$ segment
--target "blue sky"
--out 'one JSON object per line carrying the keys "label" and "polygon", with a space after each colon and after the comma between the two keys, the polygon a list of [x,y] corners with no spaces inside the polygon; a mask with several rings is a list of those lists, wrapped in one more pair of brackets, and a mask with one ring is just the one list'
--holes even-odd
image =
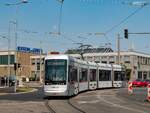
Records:
{"label": "blue sky", "polygon": [[[107,34],[107,38],[103,36],[88,35],[88,33],[94,33],[98,32],[103,33],[107,31],[112,27],[117,24],[140,7],[133,6],[126,4],[121,3],[124,2],[128,3],[138,1],[145,1],[150,2],[149,0],[64,0],[63,8],[62,13],[61,27],[61,31],[63,35],[58,36],[47,34],[50,32],[58,32],[59,14],[60,7],[60,3],[55,0],[27,0],[30,2],[27,4],[23,4],[18,6],[17,5],[18,9],[16,13],[16,6],[5,6],[6,3],[16,3],[20,0],[0,0],[0,35],[8,35],[8,30],[9,20],[14,21],[13,20],[17,19],[18,23],[18,36],[17,45],[22,46],[34,48],[40,48],[40,41],[42,41],[41,45],[45,52],[52,51],[58,51],[63,52],[69,48],[77,48],[79,45],[73,43],[83,42],[85,44],[90,44],[94,46],[94,47],[98,47],[104,45],[104,43],[111,43],[111,47],[116,51],[116,37],[119,32],[122,38],[121,41],[121,50],[128,50],[130,44],[132,41],[135,50],[143,52],[150,53],[150,35],[129,35],[129,39],[127,40],[123,38],[123,29],[128,28],[130,32],[150,32],[150,12],[149,14],[150,9],[150,5],[146,6],[119,26],[114,29]],[[15,48],[14,33],[14,25],[11,24],[11,48],[13,49]],[[0,39],[0,49],[7,49],[7,39]],[[30,31],[28,33],[20,30]],[[30,33],[35,32],[37,33]]]}

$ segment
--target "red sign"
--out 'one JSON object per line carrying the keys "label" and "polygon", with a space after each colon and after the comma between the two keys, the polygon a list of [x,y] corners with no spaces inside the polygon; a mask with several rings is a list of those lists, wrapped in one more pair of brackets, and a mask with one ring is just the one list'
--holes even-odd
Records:
{"label": "red sign", "polygon": [[48,54],[59,54],[59,52],[51,52]]}

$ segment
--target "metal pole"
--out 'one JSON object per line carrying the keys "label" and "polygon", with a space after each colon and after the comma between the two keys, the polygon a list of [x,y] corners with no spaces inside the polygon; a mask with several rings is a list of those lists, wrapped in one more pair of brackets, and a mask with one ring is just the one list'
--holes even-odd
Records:
{"label": "metal pole", "polygon": [[41,48],[42,41],[40,41],[40,83],[42,83],[42,73],[41,66],[42,68],[42,63],[41,60],[42,62],[41,58],[42,50],[42,46]]}
{"label": "metal pole", "polygon": [[[17,59],[18,61],[17,56],[17,28],[18,26],[17,19],[15,25],[16,25],[15,28],[15,63],[17,64],[17,68],[18,68],[18,63]],[[17,69],[15,71],[16,80],[15,78],[15,83],[14,92],[16,92],[17,82]]]}
{"label": "metal pole", "polygon": [[9,88],[9,82],[10,72],[11,68],[10,67],[10,23],[9,21],[9,26],[8,39],[8,73],[7,84]]}
{"label": "metal pole", "polygon": [[[20,2],[12,4],[14,3],[10,4],[12,3],[9,3],[5,5],[10,6],[15,5],[16,7],[16,22],[14,22],[12,23],[16,25],[15,30],[15,64],[16,62],[18,67],[18,65],[17,61],[18,63],[17,58],[17,31],[18,25],[17,20],[18,6],[18,5],[26,3],[28,3],[28,1],[27,0],[23,0]],[[16,82],[17,82],[15,78],[15,81],[14,92],[16,92],[16,84],[17,86]],[[16,79],[17,77],[17,70],[16,68],[15,73]]]}
{"label": "metal pole", "polygon": [[117,42],[118,54],[118,63],[120,66],[120,35],[118,33]]}

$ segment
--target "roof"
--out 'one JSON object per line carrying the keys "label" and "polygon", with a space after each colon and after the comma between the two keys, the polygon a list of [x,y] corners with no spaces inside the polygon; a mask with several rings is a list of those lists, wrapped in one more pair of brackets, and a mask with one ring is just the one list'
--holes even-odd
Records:
{"label": "roof", "polygon": [[79,54],[83,52],[84,53],[101,53],[108,52],[112,52],[114,51],[110,48],[89,48],[85,49],[70,49],[65,52],[65,54]]}
{"label": "roof", "polygon": [[[135,51],[122,51],[121,50],[120,55],[125,56],[125,55],[130,56],[132,55],[144,57],[149,57],[150,59],[150,54],[146,53],[139,52]],[[107,53],[86,53],[82,56],[92,56],[90,57],[95,56],[117,56],[118,54],[118,52],[109,52]],[[81,57],[81,55],[79,54],[69,54],[70,56],[77,57]]]}

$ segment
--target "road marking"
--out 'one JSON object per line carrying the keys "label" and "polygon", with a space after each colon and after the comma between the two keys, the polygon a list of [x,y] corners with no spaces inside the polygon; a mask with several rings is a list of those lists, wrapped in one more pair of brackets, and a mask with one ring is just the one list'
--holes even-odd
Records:
{"label": "road marking", "polygon": [[78,101],[78,104],[92,104],[100,102],[99,100],[91,100],[93,101],[90,100],[88,101]]}
{"label": "road marking", "polygon": [[122,106],[118,104],[116,104],[105,99],[101,96],[99,95],[96,96],[100,99],[99,100],[105,101],[104,102],[111,105],[115,107],[121,108],[127,110],[136,112],[141,113],[149,113],[147,112],[146,112],[136,109],[124,106]]}

